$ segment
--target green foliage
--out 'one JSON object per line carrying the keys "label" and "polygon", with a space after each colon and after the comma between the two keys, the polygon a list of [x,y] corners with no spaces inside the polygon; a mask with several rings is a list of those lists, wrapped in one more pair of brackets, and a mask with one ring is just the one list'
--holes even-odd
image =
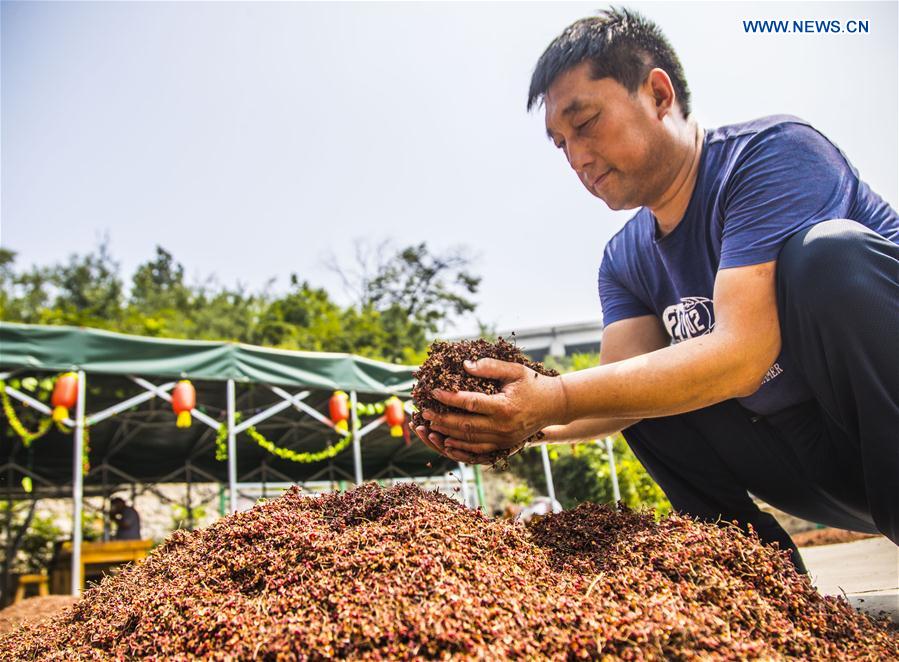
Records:
{"label": "green foliage", "polygon": [[185,310],[190,300],[190,292],[184,281],[184,267],[175,261],[172,254],[157,245],[155,258],[139,266],[132,277],[132,287],[130,295],[130,303],[142,310],[150,311]]}
{"label": "green foliage", "polygon": [[[54,381],[46,378],[39,380],[33,377],[27,377],[22,379],[14,378],[6,382],[13,388],[27,392],[42,402],[49,403]],[[30,432],[36,432],[41,426],[41,422],[46,420],[46,415],[33,408],[22,404],[7,397],[2,397],[13,409],[15,416],[26,430]],[[3,425],[3,437],[12,440],[19,440],[19,435],[7,419],[5,411],[2,415]],[[28,388],[33,386],[37,383],[34,388]]]}
{"label": "green foliage", "polygon": [[55,525],[53,519],[34,514],[28,522],[28,512],[31,506],[30,501],[13,501],[11,513],[9,502],[3,500],[0,504],[0,519],[5,523],[0,533],[0,549],[7,550],[10,543],[9,535],[16,536],[27,521],[27,530],[21,535],[17,550],[11,550],[12,555],[10,567],[10,571],[20,573],[37,573],[46,568],[51,560],[54,542],[60,538],[62,533]]}
{"label": "green foliage", "polygon": [[[588,443],[569,445],[554,445],[549,448],[556,497],[565,508],[570,508],[582,502],[610,503],[614,501],[610,467],[605,444]],[[633,508],[651,507],[660,515],[671,511],[671,505],[661,488],[656,484],[630,449],[622,435],[618,434],[613,439],[613,450],[620,493],[622,502]],[[512,457],[510,461],[510,468],[517,475],[523,478],[541,494],[546,494],[546,487],[540,451],[532,448]],[[591,368],[599,365],[599,355],[595,353],[585,353],[562,357],[547,357],[543,364],[564,373]]]}
{"label": "green foliage", "polygon": [[[553,479],[556,497],[566,509],[586,501],[598,503],[613,503],[614,497],[608,456],[604,444],[555,445],[550,447]],[[652,479],[628,446],[621,434],[614,437],[613,450],[622,503],[633,508],[651,508],[661,515],[670,511],[671,506],[661,489]],[[538,493],[546,494],[546,486],[539,449],[531,448],[510,458],[510,468],[514,473],[527,481]]]}
{"label": "green foliage", "polygon": [[195,286],[185,283],[185,268],[163,247],[157,246],[153,257],[136,268],[126,294],[117,264],[104,240],[92,254],[71,256],[67,263],[16,271],[15,252],[0,248],[0,314],[5,321],[86,326],[146,336],[236,341],[288,349],[352,353],[376,359],[417,364],[424,360],[430,335],[456,317],[473,312],[476,304],[468,297],[476,293],[480,279],[467,271],[468,260],[458,251],[441,255],[431,252],[424,243],[400,249],[372,267],[364,265],[358,302],[342,307],[327,292],[292,273],[287,292],[272,294],[270,285],[260,292],[222,286],[213,279]]}
{"label": "green foliage", "polygon": [[511,488],[507,489],[503,494],[510,503],[518,505],[526,506],[532,503],[536,495],[529,485],[518,484]]}
{"label": "green foliage", "polygon": [[107,241],[103,241],[96,252],[82,256],[72,255],[68,263],[59,267],[51,272],[51,281],[57,289],[55,307],[62,311],[65,319],[80,320],[99,320],[107,323],[119,318],[124,297],[123,284],[118,274],[119,265],[110,255]]}
{"label": "green foliage", "polygon": [[15,273],[14,264],[16,253],[7,249],[0,249],[0,317],[9,321],[19,321],[29,323],[40,323],[45,316],[41,314],[51,306],[50,293],[51,281],[49,270],[42,268],[35,268],[19,273]]}
{"label": "green foliage", "polygon": [[82,540],[92,542],[102,540],[104,533],[104,518],[102,513],[85,510],[82,511]]}
{"label": "green foliage", "polygon": [[205,507],[201,505],[196,506],[189,509],[181,504],[172,505],[172,529],[187,528],[192,529],[206,517],[207,511]]}
{"label": "green foliage", "polygon": [[548,368],[554,369],[561,373],[565,373],[582,370],[598,366],[600,362],[599,353],[576,353],[569,356],[558,357],[554,356],[547,356],[542,363]]}

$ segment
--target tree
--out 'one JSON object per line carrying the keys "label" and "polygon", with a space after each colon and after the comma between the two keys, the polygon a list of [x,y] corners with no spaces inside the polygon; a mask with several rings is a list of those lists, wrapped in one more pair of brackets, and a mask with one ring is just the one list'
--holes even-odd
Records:
{"label": "tree", "polygon": [[475,311],[476,305],[469,297],[476,294],[481,280],[467,271],[470,260],[459,250],[451,251],[442,256],[430,253],[425,242],[402,249],[375,274],[368,286],[368,303],[381,310],[395,308],[420,325],[425,331],[433,333],[440,331],[448,320]]}
{"label": "tree", "polygon": [[343,351],[335,347],[335,340],[340,337],[343,329],[342,312],[339,306],[333,302],[325,290],[311,286],[307,281],[301,281],[296,274],[291,274],[290,280],[291,288],[286,295],[269,302],[260,316],[252,341],[257,344],[268,345],[290,349],[302,349],[310,351]]}
{"label": "tree", "polygon": [[0,251],[0,304],[5,320],[31,323],[80,325],[141,335],[212,340],[229,340],[299,350],[345,352],[388,361],[415,363],[423,361],[430,336],[476,308],[471,296],[477,291],[479,279],[468,272],[468,259],[458,250],[442,255],[432,254],[424,243],[393,252],[382,244],[369,260],[361,249],[357,253],[358,265],[342,274],[347,282],[357,282],[359,295],[350,305],[340,306],[327,292],[292,273],[287,293],[273,294],[273,279],[260,291],[251,291],[244,286],[224,287],[212,276],[197,286],[185,283],[185,267],[166,249],[157,245],[154,256],[134,270],[129,293],[124,291],[117,262],[111,256],[106,239],[92,253],[71,256],[68,263],[16,272],[14,251]]}
{"label": "tree", "polygon": [[17,253],[7,249],[0,249],[0,312],[4,320],[25,323],[41,323],[50,302],[49,289],[51,285],[51,277],[48,269],[36,267],[22,273],[17,273],[14,266]]}
{"label": "tree", "polygon": [[355,264],[342,263],[332,255],[328,267],[338,275],[360,310],[370,309],[383,313],[389,312],[398,321],[401,317],[421,330],[421,337],[444,331],[452,321],[476,310],[476,303],[471,297],[477,293],[481,278],[469,272],[472,260],[462,248],[455,248],[439,254],[431,251],[425,242],[395,250],[389,242],[382,242],[375,247],[358,239],[354,244]]}
{"label": "tree", "polygon": [[103,239],[94,253],[89,253],[83,256],[72,255],[67,264],[57,266],[50,271],[50,280],[57,289],[57,295],[53,307],[62,313],[63,318],[72,324],[97,324],[108,328],[119,320],[124,297],[123,284],[119,276],[119,265],[112,257],[109,251],[108,239]]}
{"label": "tree", "polygon": [[118,330],[139,335],[175,337],[194,337],[198,328],[194,319],[196,294],[184,281],[184,267],[163,247],[157,245],[155,258],[138,266],[133,275],[131,287],[123,318],[119,325]]}
{"label": "tree", "polygon": [[179,262],[175,261],[171,253],[157,245],[155,258],[138,266],[132,278],[132,288],[130,294],[130,304],[147,311],[170,310],[182,310],[187,309],[191,294],[184,282],[184,268]]}
{"label": "tree", "polygon": [[197,289],[193,295],[190,316],[198,339],[247,342],[252,342],[260,318],[268,302],[267,295],[250,293],[245,286],[239,285],[235,288],[219,287]]}

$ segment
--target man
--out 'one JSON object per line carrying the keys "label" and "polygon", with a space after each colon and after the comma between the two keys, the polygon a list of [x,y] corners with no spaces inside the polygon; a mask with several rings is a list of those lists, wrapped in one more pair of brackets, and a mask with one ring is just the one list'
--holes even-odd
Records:
{"label": "man", "polygon": [[117,526],[114,538],[116,540],[140,540],[140,518],[138,512],[132,507],[127,505],[125,501],[119,497],[114,497],[110,503],[110,513],[113,520]]}
{"label": "man", "polygon": [[493,450],[520,448],[522,440],[542,429],[551,443],[592,439],[620,431],[678,510],[708,520],[735,520],[791,551],[799,569],[803,563],[787,533],[753,503],[750,493],[787,512],[828,525],[883,534],[899,543],[899,246],[899,220],[895,211],[866,185],[841,151],[805,121],[787,115],[704,131],[691,116],[689,89],[676,54],[655,24],[628,10],[613,10],[573,23],[545,50],[533,73],[527,107],[544,104],[547,135],[564,154],[585,187],[614,210],[642,207],[605,248],[598,276],[604,323],[601,366],[555,378],[540,377],[520,365],[485,359],[465,368],[472,374],[502,380],[500,394],[439,393],[439,400],[468,414],[423,413],[430,425],[415,430],[424,443],[460,462],[483,462]]}

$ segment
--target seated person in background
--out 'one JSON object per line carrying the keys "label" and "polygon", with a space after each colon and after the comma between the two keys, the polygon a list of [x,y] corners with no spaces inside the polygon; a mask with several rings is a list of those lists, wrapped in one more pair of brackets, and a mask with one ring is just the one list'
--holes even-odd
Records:
{"label": "seated person in background", "polygon": [[114,540],[140,540],[140,517],[137,511],[132,507],[127,505],[125,501],[120,497],[116,497],[111,500],[110,512],[112,520],[116,523],[117,527]]}

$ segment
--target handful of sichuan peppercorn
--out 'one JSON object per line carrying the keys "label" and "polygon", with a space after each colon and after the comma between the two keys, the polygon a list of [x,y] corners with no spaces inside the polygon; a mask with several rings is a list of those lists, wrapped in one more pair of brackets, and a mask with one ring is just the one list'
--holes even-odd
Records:
{"label": "handful of sichuan peppercorn", "polygon": [[[429,348],[428,358],[413,375],[418,381],[412,392],[413,402],[419,411],[412,415],[413,426],[428,425],[420,412],[426,408],[440,413],[463,410],[445,405],[433,397],[433,390],[478,392],[490,395],[498,393],[502,390],[502,383],[498,380],[470,375],[464,368],[463,363],[468,360],[473,361],[483,358],[490,358],[522,364],[540,374],[548,376],[558,376],[558,372],[544,367],[541,363],[529,360],[517,346],[500,337],[495,343],[481,339],[452,342],[436,341]],[[494,463],[506,458],[517,448],[494,453]],[[543,432],[538,433],[522,441],[522,446],[528,442],[543,438]]]}

